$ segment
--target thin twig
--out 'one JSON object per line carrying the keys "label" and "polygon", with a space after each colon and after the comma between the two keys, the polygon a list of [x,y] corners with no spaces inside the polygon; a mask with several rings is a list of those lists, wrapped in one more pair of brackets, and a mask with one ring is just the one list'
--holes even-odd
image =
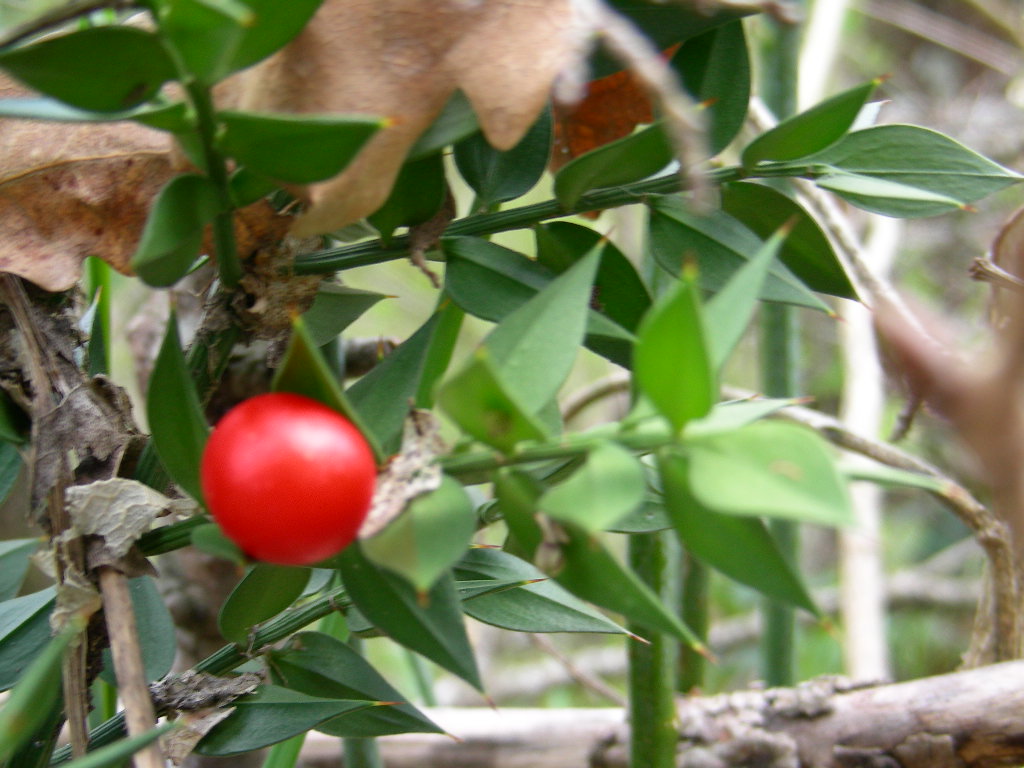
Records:
{"label": "thin twig", "polygon": [[[112,567],[104,566],[99,569],[99,579],[119,694],[124,705],[126,727],[129,737],[152,731],[156,724],[156,717],[143,665],[135,615],[125,575]],[[136,754],[134,761],[136,768],[164,768],[164,762],[158,744],[152,744]]]}

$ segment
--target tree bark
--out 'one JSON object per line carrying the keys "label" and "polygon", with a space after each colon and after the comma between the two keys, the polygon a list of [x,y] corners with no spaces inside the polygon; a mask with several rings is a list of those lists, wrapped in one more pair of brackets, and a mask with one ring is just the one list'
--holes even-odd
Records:
{"label": "tree bark", "polygon": [[[761,768],[996,768],[1024,764],[1024,661],[1014,661],[962,672],[889,685],[856,685],[842,679],[820,678],[791,689],[771,689],[683,699],[678,703],[679,747],[676,764],[680,768],[726,768],[754,766]],[[410,733],[380,740],[382,757],[389,768],[547,768],[616,768],[628,764],[628,744],[625,714],[622,709],[530,709],[436,708],[425,712],[456,738]],[[313,733],[302,755],[308,768],[338,766],[337,740]]]}

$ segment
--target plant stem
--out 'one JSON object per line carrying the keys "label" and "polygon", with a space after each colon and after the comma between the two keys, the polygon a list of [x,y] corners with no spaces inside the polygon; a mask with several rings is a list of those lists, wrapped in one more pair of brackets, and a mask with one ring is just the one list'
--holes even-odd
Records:
{"label": "plant stem", "polygon": [[[631,743],[630,768],[675,768],[678,740],[674,695],[676,690],[675,674],[678,643],[662,633],[652,633],[644,628],[631,625],[631,630],[646,637],[650,643],[629,642],[629,708]],[[663,532],[629,536],[628,555],[630,566],[645,583],[672,605],[679,572],[678,549],[675,539]]]}
{"label": "plant stem", "polygon": [[[346,737],[342,739],[344,760],[344,768],[383,768],[378,745],[376,739],[372,738]],[[363,654],[363,642],[358,636],[352,635],[348,641],[349,646],[359,654]]]}
{"label": "plant stem", "polygon": [[[781,121],[796,112],[798,59],[802,28],[793,24],[783,24],[765,17],[762,43],[760,91],[765,103]],[[767,396],[792,397],[798,393],[799,335],[795,310],[789,306],[764,304],[762,318],[762,386]],[[767,684],[773,686],[791,685],[795,682],[794,665],[795,614],[793,608],[767,599],[764,604],[765,628],[762,644],[762,673]],[[784,555],[792,561],[797,559],[798,531],[794,523],[772,520],[771,528]]]}
{"label": "plant stem", "polygon": [[[681,614],[684,623],[691,628],[700,640],[706,644],[710,624],[709,611],[709,569],[705,564],[688,553],[686,559],[686,572],[683,580]],[[685,694],[704,688],[708,657],[699,653],[690,646],[683,644],[680,649],[678,684],[678,690]]]}

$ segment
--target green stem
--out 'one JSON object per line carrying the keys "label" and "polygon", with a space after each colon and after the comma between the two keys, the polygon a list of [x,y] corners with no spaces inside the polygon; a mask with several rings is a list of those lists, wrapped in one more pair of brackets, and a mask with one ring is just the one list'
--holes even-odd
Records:
{"label": "green stem", "polygon": [[[675,672],[678,643],[661,633],[652,633],[645,628],[632,626],[633,631],[646,637],[650,643],[629,642],[630,768],[675,768],[678,740],[675,703]],[[674,539],[662,533],[630,535],[628,553],[631,567],[644,582],[663,597],[669,598],[677,591],[675,582],[678,576],[678,548]],[[676,600],[666,599],[670,605]]]}
{"label": "green stem", "polygon": [[[710,622],[709,613],[709,581],[710,571],[704,563],[689,554],[686,559],[686,573],[683,581],[681,614],[684,623],[689,626],[703,643],[707,643]],[[705,688],[707,657],[688,645],[683,645],[680,650],[679,677],[678,690],[685,694]]]}
{"label": "green stem", "polygon": [[[378,745],[376,739],[372,738],[346,737],[342,740],[343,746],[344,768],[383,768]],[[358,636],[352,635],[348,642],[349,646],[358,653],[363,654],[363,642]]]}
{"label": "green stem", "polygon": [[270,749],[263,763],[261,768],[293,768],[298,762],[301,750],[305,742],[307,734],[304,733],[273,745]]}
{"label": "green stem", "polygon": [[[780,121],[796,113],[798,59],[802,28],[792,24],[782,24],[764,17],[765,33],[762,39],[760,92],[764,101]],[[762,387],[769,397],[791,397],[798,394],[799,332],[796,313],[793,307],[765,304],[762,316]],[[766,599],[763,610],[765,629],[762,642],[762,674],[767,684],[773,686],[789,686],[795,683],[795,616],[793,608]],[[798,557],[798,530],[793,522],[772,521],[771,528],[784,555],[794,562]]]}
{"label": "green stem", "polygon": [[197,129],[201,142],[206,173],[217,189],[221,210],[214,219],[212,229],[215,253],[222,283],[228,287],[236,287],[243,274],[236,247],[233,213],[234,206],[230,193],[228,168],[224,157],[218,150],[216,144],[217,133],[216,112],[210,88],[193,80],[185,86],[196,115]]}

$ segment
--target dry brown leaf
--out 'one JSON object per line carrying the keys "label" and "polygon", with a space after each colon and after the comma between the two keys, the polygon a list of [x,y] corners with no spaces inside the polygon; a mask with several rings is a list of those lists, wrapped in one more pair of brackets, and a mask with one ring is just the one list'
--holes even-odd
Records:
{"label": "dry brown leaf", "polygon": [[584,38],[576,23],[570,0],[327,0],[307,27],[285,50],[231,82],[222,92],[223,103],[258,111],[306,113],[355,113],[385,116],[391,123],[375,135],[351,165],[338,177],[298,191],[310,206],[296,221],[292,232],[300,237],[331,231],[371,214],[384,202],[410,147],[437,116],[456,88],[467,94],[489,143],[500,149],[509,149],[523,136],[544,106],[556,76],[577,58]]}
{"label": "dry brown leaf", "polygon": [[[0,250],[0,271],[11,272],[53,292],[71,288],[80,277],[83,258],[97,254],[121,272],[127,272],[152,199],[171,175],[166,134],[131,123],[77,124],[8,119],[0,121]],[[28,95],[23,89],[0,77],[0,98]]]}

